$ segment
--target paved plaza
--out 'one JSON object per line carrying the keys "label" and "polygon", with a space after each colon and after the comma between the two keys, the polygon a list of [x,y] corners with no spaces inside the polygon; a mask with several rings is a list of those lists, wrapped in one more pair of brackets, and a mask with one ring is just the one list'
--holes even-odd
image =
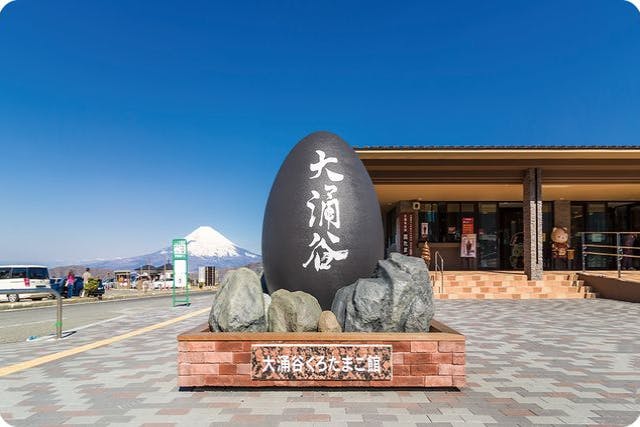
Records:
{"label": "paved plaza", "polygon": [[[468,386],[461,390],[382,390],[371,391],[349,390],[178,390],[176,384],[176,335],[207,321],[206,313],[135,336],[38,366],[0,377],[0,412],[6,421],[15,426],[70,425],[176,425],[192,426],[225,424],[282,425],[312,424],[362,426],[487,424],[492,425],[628,425],[640,415],[639,387],[640,379],[640,305],[600,299],[596,300],[456,301],[437,301],[437,318],[466,335]],[[191,307],[170,308],[167,304],[83,330],[59,342],[25,342],[0,345],[2,367],[125,333],[207,308],[211,297],[198,299]]]}

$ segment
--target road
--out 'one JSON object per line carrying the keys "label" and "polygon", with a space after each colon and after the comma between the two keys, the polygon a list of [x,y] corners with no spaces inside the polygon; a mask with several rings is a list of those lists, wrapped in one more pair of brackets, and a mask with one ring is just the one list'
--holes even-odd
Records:
{"label": "road", "polygon": [[[164,297],[159,297],[123,300],[118,300],[89,303],[63,305],[63,331],[78,330],[89,328],[95,324],[123,318],[133,315],[138,315],[147,311],[157,311],[158,307],[171,307],[171,295]],[[0,343],[10,343],[24,341],[31,336],[40,337],[55,333],[56,311],[56,306],[36,308],[0,311]],[[197,294],[191,296],[191,301],[201,301],[212,300],[213,294]],[[132,329],[137,326],[132,325]]]}

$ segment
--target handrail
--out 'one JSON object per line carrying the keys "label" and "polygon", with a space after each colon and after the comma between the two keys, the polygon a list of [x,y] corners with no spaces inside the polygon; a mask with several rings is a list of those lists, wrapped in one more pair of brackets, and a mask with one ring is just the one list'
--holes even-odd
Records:
{"label": "handrail", "polygon": [[[586,273],[587,263],[587,255],[606,256],[612,256],[616,257],[618,278],[621,278],[622,262],[624,258],[628,258],[632,259],[636,258],[640,258],[640,256],[631,254],[625,254],[623,250],[636,250],[639,248],[632,246],[621,245],[621,236],[633,234],[637,236],[640,232],[630,231],[632,232],[582,232],[578,233],[581,237],[582,261],[582,271]],[[615,235],[616,239],[616,245],[608,245],[597,243],[590,243],[586,242],[586,235]],[[589,248],[596,248],[615,249],[615,253],[607,253],[590,251]]]}
{"label": "handrail", "polygon": [[440,254],[439,251],[436,251],[434,257],[434,263],[436,274],[436,281],[437,279],[438,273],[440,273],[440,293],[444,293],[444,262],[443,258]]}
{"label": "handrail", "polygon": [[62,335],[62,298],[59,292],[49,287],[43,287],[39,288],[34,288],[10,289],[4,289],[0,290],[0,294],[15,294],[44,293],[52,294],[56,297],[57,301],[57,310],[56,333],[56,339],[60,339]]}

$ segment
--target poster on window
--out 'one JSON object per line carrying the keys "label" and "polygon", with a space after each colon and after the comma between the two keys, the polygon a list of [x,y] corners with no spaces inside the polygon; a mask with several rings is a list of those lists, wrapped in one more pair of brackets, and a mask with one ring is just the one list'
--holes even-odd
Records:
{"label": "poster on window", "polygon": [[421,231],[420,233],[421,235],[421,239],[425,240],[428,238],[429,228],[429,223],[427,222],[422,222],[420,227]]}
{"label": "poster on window", "polygon": [[477,248],[477,234],[462,234],[461,239],[461,249],[460,256],[464,258],[476,258]]}
{"label": "poster on window", "polygon": [[473,234],[474,232],[474,218],[472,217],[463,217],[462,220],[462,234]]}

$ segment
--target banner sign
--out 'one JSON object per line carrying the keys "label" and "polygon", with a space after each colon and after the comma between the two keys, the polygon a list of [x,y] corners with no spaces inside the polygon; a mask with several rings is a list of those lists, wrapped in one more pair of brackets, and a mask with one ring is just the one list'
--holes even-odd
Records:
{"label": "banner sign", "polygon": [[399,226],[401,241],[401,247],[399,248],[402,254],[412,256],[414,255],[414,232],[413,234],[414,226],[414,213],[401,213],[399,216]]}
{"label": "banner sign", "polygon": [[174,275],[173,273],[174,282],[173,284],[174,288],[186,288],[188,283],[188,256],[187,241],[184,239],[174,239],[172,242],[172,252]]}
{"label": "banner sign", "polygon": [[253,380],[362,380],[368,381],[375,380],[392,380],[392,345],[313,344],[256,344],[252,346],[251,363],[251,374]]}
{"label": "banner sign", "polygon": [[474,232],[474,218],[472,217],[463,217],[462,220],[462,234],[473,234]]}

